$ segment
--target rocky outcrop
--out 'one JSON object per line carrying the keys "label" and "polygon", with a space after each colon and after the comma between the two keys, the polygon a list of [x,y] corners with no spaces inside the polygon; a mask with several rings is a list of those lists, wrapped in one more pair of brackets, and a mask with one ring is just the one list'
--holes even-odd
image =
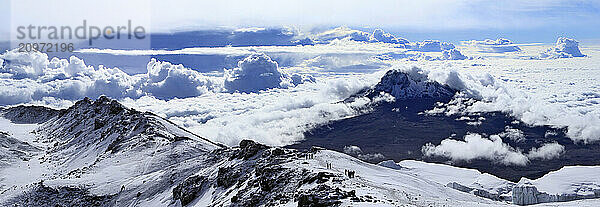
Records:
{"label": "rocky outcrop", "polygon": [[99,196],[91,194],[85,189],[77,187],[59,187],[55,188],[47,186],[42,182],[34,183],[31,188],[20,195],[7,201],[7,203],[12,203],[12,206],[54,206],[58,207],[67,206],[113,206],[111,199],[115,197],[115,195],[105,195]]}
{"label": "rocky outcrop", "polygon": [[301,192],[297,199],[298,203],[298,207],[321,207],[332,206],[340,204],[340,199],[352,198],[358,200],[355,194],[355,191],[345,191],[338,188],[332,188],[326,185],[318,185],[317,187]]}
{"label": "rocky outcrop", "polygon": [[[210,167],[213,171],[208,170],[201,173],[187,178],[173,189],[173,199],[181,202],[184,206],[193,203],[195,199],[203,196],[210,189],[218,189],[211,195],[214,199],[210,205],[241,206],[274,206],[280,204],[292,202],[298,202],[298,206],[329,206],[341,203],[341,199],[348,199],[361,200],[353,191],[347,191],[334,187],[333,183],[338,184],[349,178],[343,175],[325,171],[315,171],[300,167],[289,167],[295,166],[298,159],[308,159],[308,154],[315,153],[310,151],[304,152],[290,149],[270,147],[248,140],[243,140],[238,147],[214,150],[213,154],[222,156],[227,162],[219,162],[215,165]],[[301,188],[308,184],[316,185],[317,187]]]}
{"label": "rocky outcrop", "polygon": [[173,190],[173,200],[180,200],[182,205],[184,206],[188,204],[194,200],[200,193],[206,190],[206,186],[208,182],[207,178],[203,176],[191,176],[186,179],[180,184],[176,186]]}
{"label": "rocky outcrop", "polygon": [[11,122],[19,124],[29,124],[42,123],[58,115],[60,113],[65,111],[63,110],[57,110],[49,108],[42,106],[29,106],[21,105],[19,106],[11,107],[0,111],[0,115],[1,115],[7,119],[11,120]]}

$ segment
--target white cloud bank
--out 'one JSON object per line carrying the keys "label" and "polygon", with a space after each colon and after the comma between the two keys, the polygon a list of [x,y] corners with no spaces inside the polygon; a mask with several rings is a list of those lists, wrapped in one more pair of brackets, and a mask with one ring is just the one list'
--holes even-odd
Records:
{"label": "white cloud bank", "polygon": [[538,148],[532,148],[529,153],[524,153],[520,150],[514,148],[503,142],[499,135],[491,135],[488,139],[478,134],[469,134],[464,137],[464,141],[451,139],[446,139],[436,146],[430,143],[423,146],[422,151],[425,156],[437,156],[446,157],[454,161],[469,161],[477,159],[484,159],[500,163],[506,165],[527,165],[532,159],[551,159],[559,157],[564,151],[564,146],[557,143],[547,143]]}
{"label": "white cloud bank", "polygon": [[33,52],[25,53],[12,50],[0,55],[1,64],[0,69],[1,78],[0,87],[0,105],[16,104],[42,100],[49,97],[70,100],[77,100],[86,97],[97,97],[103,94],[116,99],[127,98],[137,98],[147,95],[163,99],[184,98],[199,96],[211,92],[235,91],[252,92],[273,88],[288,88],[307,82],[315,82],[314,78],[309,75],[284,73],[277,67],[277,63],[264,54],[253,54],[239,63],[239,67],[231,70],[226,70],[224,77],[211,77],[185,67],[152,59],[147,65],[147,73],[134,75],[127,74],[117,68],[107,68],[103,66],[96,68],[86,65],[84,61],[72,55],[68,60],[56,58],[49,59],[45,53]]}
{"label": "white cloud bank", "polygon": [[[220,76],[208,75],[165,62],[151,61],[145,74],[129,75],[116,68],[96,67],[87,66],[83,61],[75,57],[66,60],[56,59],[49,60],[44,53],[25,53],[17,54],[9,52],[0,55],[2,66],[0,70],[0,105],[24,103],[59,105],[88,96],[92,97],[105,94],[125,102],[132,107],[155,112],[183,125],[203,136],[220,142],[236,144],[240,139],[249,138],[274,145],[288,144],[303,138],[303,132],[315,125],[357,114],[353,106],[361,106],[372,100],[362,100],[354,105],[336,104],[341,100],[366,87],[375,85],[385,70],[390,67],[401,70],[415,70],[406,64],[407,50],[387,43],[373,43],[344,40],[333,40],[329,44],[277,47],[266,46],[252,47],[195,48],[173,51],[118,51],[123,53],[144,54],[162,53],[169,54],[216,54],[251,55],[258,52],[267,54],[272,57],[289,55],[302,61],[291,67],[273,69],[273,60],[256,55],[252,59],[262,60],[257,62],[247,61],[267,68],[250,69],[241,66],[230,70],[232,74]],[[510,114],[527,124],[563,126],[568,127],[568,136],[574,140],[586,142],[600,140],[600,112],[592,107],[585,111],[576,111],[564,105],[551,103],[533,97],[525,91],[521,91],[486,73],[465,66],[468,61],[420,61],[413,64],[424,65],[416,70],[430,81],[440,82],[460,91],[463,99],[472,100],[468,105],[458,100],[444,106],[440,113],[462,113],[500,111]],[[242,77],[232,73],[237,69],[240,74],[251,73],[260,74],[279,73],[279,84],[257,92],[239,93],[228,90],[224,85],[226,79],[244,82]],[[305,70],[318,77],[318,81],[301,84],[294,87],[281,87],[282,82],[298,82],[306,76],[290,73],[294,71],[305,74]],[[390,59],[376,58],[390,55]],[[493,62],[478,60],[488,64]],[[369,74],[375,71],[382,73]]]}

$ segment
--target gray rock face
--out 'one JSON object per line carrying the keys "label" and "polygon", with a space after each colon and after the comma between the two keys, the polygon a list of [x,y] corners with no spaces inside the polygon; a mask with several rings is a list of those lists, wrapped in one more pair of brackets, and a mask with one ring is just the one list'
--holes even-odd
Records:
{"label": "gray rock face", "polygon": [[355,195],[355,191],[345,191],[338,188],[334,189],[326,185],[318,185],[317,187],[301,193],[298,197],[298,207],[321,207],[332,206],[342,203],[338,200],[349,198],[353,198],[357,199]]}
{"label": "gray rock face", "polygon": [[18,106],[12,107],[0,111],[0,115],[10,120],[15,123],[22,124],[27,124],[42,123],[56,116],[64,110],[57,110],[41,106],[27,106],[22,105]]}
{"label": "gray rock face", "polygon": [[206,185],[208,182],[206,177],[202,176],[191,176],[186,179],[180,184],[176,186],[173,190],[173,200],[180,200],[182,205],[184,206],[188,204],[194,200],[198,195],[206,189]]}
{"label": "gray rock face", "polygon": [[[211,154],[220,155],[225,162],[218,162],[209,168],[217,169],[213,171],[206,171],[198,175],[194,175],[187,178],[173,189],[173,199],[180,201],[182,205],[193,204],[195,199],[203,196],[211,188],[226,193],[212,196],[217,196],[211,205],[238,206],[273,206],[294,201],[298,202],[298,206],[330,206],[340,203],[340,199],[350,199],[361,200],[354,192],[341,190],[331,186],[331,182],[340,183],[349,178],[342,175],[324,171],[312,172],[306,169],[286,167],[289,162],[293,162],[300,158],[306,158],[308,153],[289,149],[269,147],[249,140],[243,140],[237,148],[225,148],[216,150]],[[299,188],[306,184],[316,184],[316,187],[305,189]]]}
{"label": "gray rock face", "polygon": [[399,100],[419,98],[448,98],[453,96],[457,91],[448,86],[435,82],[427,81],[426,77],[420,77],[419,75],[409,74],[409,73],[396,70],[391,70],[386,73],[375,87],[373,92],[385,92],[390,94]]}
{"label": "gray rock face", "polygon": [[61,187],[55,188],[44,185],[42,181],[35,184],[21,195],[11,199],[6,203],[15,203],[15,206],[67,206],[114,206],[114,203],[110,201],[116,196],[114,195],[103,195],[101,196],[93,195],[86,190],[78,187]]}

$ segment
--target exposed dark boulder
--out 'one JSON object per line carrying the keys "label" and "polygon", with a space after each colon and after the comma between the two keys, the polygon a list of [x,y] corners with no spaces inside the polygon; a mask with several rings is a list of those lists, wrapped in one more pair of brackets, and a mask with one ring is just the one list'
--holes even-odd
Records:
{"label": "exposed dark boulder", "polygon": [[187,178],[173,189],[173,200],[180,200],[182,205],[184,206],[190,203],[197,197],[199,193],[203,191],[208,183],[206,177],[202,176],[191,176]]}
{"label": "exposed dark boulder", "polygon": [[268,148],[267,146],[253,141],[251,140],[242,140],[239,145],[239,150],[238,152],[234,154],[232,158],[247,159],[252,157],[255,155],[260,151]]}
{"label": "exposed dark boulder", "polygon": [[319,185],[314,188],[304,192],[299,195],[297,199],[298,203],[298,207],[322,207],[335,206],[341,204],[341,199],[352,198],[356,198],[355,191],[345,191],[338,188],[332,188],[327,185]]}

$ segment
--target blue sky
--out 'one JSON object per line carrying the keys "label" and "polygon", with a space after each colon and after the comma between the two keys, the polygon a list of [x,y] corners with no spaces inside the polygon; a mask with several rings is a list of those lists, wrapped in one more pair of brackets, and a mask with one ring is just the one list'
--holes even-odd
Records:
{"label": "blue sky", "polygon": [[[79,24],[83,18],[98,24],[110,24],[130,19],[138,20],[154,31],[190,30],[212,28],[220,26],[244,27],[249,26],[298,26],[305,29],[317,26],[329,26],[344,25],[357,28],[383,28],[397,35],[414,40],[433,38],[454,41],[476,38],[493,38],[501,36],[528,42],[538,41],[551,42],[559,35],[569,36],[579,39],[600,39],[600,1],[533,0],[527,1],[497,1],[465,0],[447,1],[441,0],[395,1],[390,0],[374,1],[337,0],[331,1],[316,0],[290,1],[273,1],[269,0],[239,1],[224,0],[214,1],[164,1],[144,0],[122,1],[111,0],[103,1],[78,1],[74,0],[42,1],[24,0],[14,1],[7,7],[9,0],[1,0],[0,13],[4,13],[0,33],[6,34],[11,28],[6,19],[10,19],[13,25],[36,24],[58,24],[62,25]],[[6,18],[5,10],[10,10],[9,18]]]}

